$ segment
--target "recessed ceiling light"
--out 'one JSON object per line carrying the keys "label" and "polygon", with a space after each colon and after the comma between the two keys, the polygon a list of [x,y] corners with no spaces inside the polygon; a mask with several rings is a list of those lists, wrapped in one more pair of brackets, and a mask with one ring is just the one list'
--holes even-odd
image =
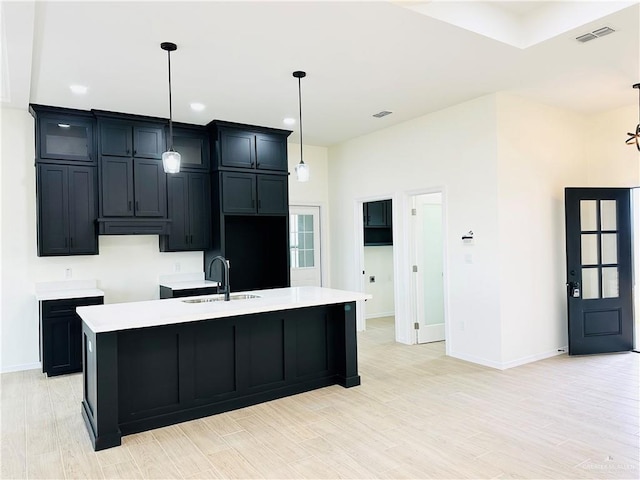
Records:
{"label": "recessed ceiling light", "polygon": [[58,127],[63,128],[70,128],[70,124],[60,123],[58,123]]}
{"label": "recessed ceiling light", "polygon": [[86,94],[88,87],[81,85],[70,85],[70,87],[71,91],[75,94]]}
{"label": "recessed ceiling light", "polygon": [[287,125],[292,125],[296,123],[296,121],[294,118],[288,117],[283,119],[283,123]]}
{"label": "recessed ceiling light", "polygon": [[201,103],[195,102],[189,104],[192,110],[197,111],[202,111],[205,109],[205,105]]}

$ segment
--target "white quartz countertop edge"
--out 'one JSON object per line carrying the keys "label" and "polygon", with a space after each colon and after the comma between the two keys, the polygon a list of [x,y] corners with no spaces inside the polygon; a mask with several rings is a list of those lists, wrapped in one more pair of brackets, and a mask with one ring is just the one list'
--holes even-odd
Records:
{"label": "white quartz countertop edge", "polygon": [[105,295],[103,290],[93,288],[88,289],[67,289],[36,292],[36,298],[38,301],[55,300],[77,298],[97,297]]}
{"label": "white quartz countertop edge", "polygon": [[316,287],[291,287],[286,288],[245,292],[237,292],[237,294],[251,294],[261,296],[253,299],[199,303],[185,303],[184,300],[195,297],[168,299],[126,303],[79,307],[75,309],[89,329],[95,333],[101,333],[190,322],[194,321],[262,313],[266,312],[335,304],[371,299],[371,295],[364,293]]}
{"label": "white quartz countertop edge", "polygon": [[160,283],[160,285],[169,288],[173,290],[179,290],[201,288],[215,287],[219,285],[219,282],[215,281],[205,280],[192,280],[190,281],[164,281]]}

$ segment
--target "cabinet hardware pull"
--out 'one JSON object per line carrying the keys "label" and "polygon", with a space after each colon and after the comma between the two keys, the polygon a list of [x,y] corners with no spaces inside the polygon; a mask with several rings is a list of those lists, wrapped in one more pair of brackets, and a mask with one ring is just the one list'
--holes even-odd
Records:
{"label": "cabinet hardware pull", "polygon": [[126,149],[126,154],[129,154],[130,153],[130,149]]}
{"label": "cabinet hardware pull", "polygon": [[137,149],[136,151],[134,148],[133,153],[134,156],[137,155]]}
{"label": "cabinet hardware pull", "polygon": [[132,201],[128,201],[128,211],[131,211],[132,207]]}
{"label": "cabinet hardware pull", "polygon": [[138,212],[139,210],[139,203],[137,200],[135,203],[135,211]]}
{"label": "cabinet hardware pull", "polygon": [[189,236],[187,235],[185,235],[185,243],[188,244],[189,242]]}
{"label": "cabinet hardware pull", "polygon": [[74,237],[70,237],[70,246],[72,249],[74,245],[73,238]]}
{"label": "cabinet hardware pull", "polygon": [[192,245],[193,241],[193,235],[190,235],[190,242]]}
{"label": "cabinet hardware pull", "polygon": [[258,200],[258,207],[260,210],[261,206],[261,200]]}

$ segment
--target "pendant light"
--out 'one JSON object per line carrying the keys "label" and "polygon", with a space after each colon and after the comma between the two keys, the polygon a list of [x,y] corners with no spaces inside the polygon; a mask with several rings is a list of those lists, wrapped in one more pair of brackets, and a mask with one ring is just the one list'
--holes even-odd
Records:
{"label": "pendant light", "polygon": [[634,143],[640,152],[640,83],[638,83],[633,85],[633,89],[634,88],[639,90],[639,122],[636,128],[635,134],[628,132],[629,138],[624,142],[628,145],[633,145]]}
{"label": "pendant light", "polygon": [[163,168],[165,173],[177,173],[180,171],[181,155],[173,149],[172,114],[171,80],[171,73],[170,52],[177,50],[177,44],[169,42],[164,42],[160,45],[163,50],[167,51],[168,59],[169,101],[169,137],[167,142],[169,146],[168,151],[164,152],[162,155]]}
{"label": "pendant light", "polygon": [[299,101],[299,126],[300,134],[299,138],[300,142],[300,160],[299,164],[295,168],[296,175],[299,182],[308,182],[310,174],[308,165],[304,163],[303,156],[303,145],[302,122],[302,111],[301,88],[301,78],[304,78],[306,76],[306,72],[302,71],[294,71],[292,76],[298,79]]}

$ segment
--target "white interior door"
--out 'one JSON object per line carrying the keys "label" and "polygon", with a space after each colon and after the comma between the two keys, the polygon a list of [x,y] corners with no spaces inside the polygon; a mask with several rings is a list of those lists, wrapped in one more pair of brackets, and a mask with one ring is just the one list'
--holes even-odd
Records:
{"label": "white interior door", "polygon": [[417,272],[415,274],[417,321],[419,325],[417,332],[417,343],[424,343],[445,340],[444,305],[443,262],[442,196],[440,193],[416,195],[414,206],[416,213],[414,217],[415,225],[415,248]]}
{"label": "white interior door", "polygon": [[289,221],[290,241],[291,286],[321,286],[322,281],[321,268],[321,262],[320,207],[315,207],[290,206],[290,217]]}

